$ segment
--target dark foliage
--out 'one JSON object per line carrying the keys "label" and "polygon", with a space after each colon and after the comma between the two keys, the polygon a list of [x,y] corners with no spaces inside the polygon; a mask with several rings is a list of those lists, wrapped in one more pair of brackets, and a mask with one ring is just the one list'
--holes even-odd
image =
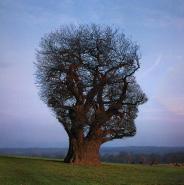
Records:
{"label": "dark foliage", "polygon": [[136,82],[134,74],[140,67],[139,61],[138,46],[127,38],[116,29],[95,25],[81,25],[77,27],[73,26],[66,26],[42,38],[40,48],[37,53],[37,60],[36,64],[37,68],[36,76],[38,85],[40,88],[40,97],[53,111],[58,119],[63,125],[70,139],[70,157],[73,160],[78,158],[71,155],[76,149],[79,153],[83,153],[78,145],[82,146],[87,151],[91,151],[89,144],[98,151],[101,144],[110,140],[135,135],[136,131],[134,121],[137,115],[139,105],[144,103],[147,99],[145,95]]}

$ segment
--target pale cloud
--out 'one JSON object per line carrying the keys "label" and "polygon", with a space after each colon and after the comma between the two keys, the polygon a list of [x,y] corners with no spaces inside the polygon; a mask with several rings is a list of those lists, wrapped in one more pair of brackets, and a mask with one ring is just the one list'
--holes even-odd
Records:
{"label": "pale cloud", "polygon": [[161,62],[163,57],[161,56],[163,55],[159,55],[150,67],[143,72],[139,77],[141,79],[145,77],[155,70],[156,70],[156,69],[159,65]]}
{"label": "pale cloud", "polygon": [[48,25],[49,28],[51,24],[52,29],[54,25],[57,25],[69,23],[76,23],[78,22],[77,18],[73,15],[65,12],[70,8],[71,4],[72,6],[72,1],[55,1],[57,2],[47,1],[46,3],[33,1],[34,2],[19,1],[19,0],[15,2],[10,0],[5,0],[7,1],[0,2],[0,8],[1,24],[4,20],[7,21],[14,22],[14,21],[19,23],[24,24],[35,26],[37,26],[44,25],[42,26]]}
{"label": "pale cloud", "polygon": [[168,15],[157,15],[153,16],[147,17],[145,24],[146,26],[151,27],[159,26],[165,28],[169,28],[167,27],[174,29],[172,28],[177,29],[175,28],[180,29],[184,29],[184,17],[180,17]]}
{"label": "pale cloud", "polygon": [[184,67],[184,63],[181,62],[176,64],[171,68],[173,69],[168,69],[168,71],[165,76],[160,82],[158,86],[158,90],[157,99],[166,109],[178,115],[183,116],[184,116],[184,84],[183,86],[184,78],[183,71]]}

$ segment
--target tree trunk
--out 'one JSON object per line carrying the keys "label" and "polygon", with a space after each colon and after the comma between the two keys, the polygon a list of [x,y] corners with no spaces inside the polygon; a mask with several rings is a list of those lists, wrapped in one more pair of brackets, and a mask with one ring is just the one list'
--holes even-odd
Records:
{"label": "tree trunk", "polygon": [[73,138],[69,138],[69,147],[68,152],[64,160],[64,162],[69,163],[79,164],[96,165],[100,164],[100,160],[99,153],[100,145],[99,141],[95,140],[89,141],[85,140],[83,141],[79,141]]}

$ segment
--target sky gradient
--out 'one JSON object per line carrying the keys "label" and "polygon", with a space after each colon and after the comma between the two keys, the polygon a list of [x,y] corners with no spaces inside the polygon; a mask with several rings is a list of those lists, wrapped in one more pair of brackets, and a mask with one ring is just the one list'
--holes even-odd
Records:
{"label": "sky gradient", "polygon": [[118,27],[131,39],[139,44],[142,57],[140,70],[136,74],[137,80],[141,87],[148,97],[148,102],[140,107],[138,117],[136,120],[137,132],[136,136],[110,142],[104,145],[113,146],[184,146],[184,35],[184,1],[180,0],[143,0],[139,1],[133,0],[65,0],[60,1],[44,0],[36,1],[38,0],[5,0],[0,2],[0,91],[0,147],[63,147],[67,146],[67,135],[63,129],[49,109],[39,98],[34,76],[35,70],[35,50],[38,48],[41,37],[46,33],[53,31],[62,25],[71,23],[76,24],[94,23],[114,26]]}

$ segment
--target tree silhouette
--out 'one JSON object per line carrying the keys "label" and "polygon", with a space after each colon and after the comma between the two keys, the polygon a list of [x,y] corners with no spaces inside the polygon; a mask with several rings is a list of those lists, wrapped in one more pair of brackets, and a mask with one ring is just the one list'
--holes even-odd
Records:
{"label": "tree silhouette", "polygon": [[36,76],[38,86],[39,86],[41,99],[52,109],[60,123],[64,126],[69,138],[69,149],[66,157],[64,161],[66,162],[80,164],[99,164],[99,149],[102,144],[108,141],[129,136],[134,136],[136,132],[134,121],[137,115],[138,109],[138,105],[143,104],[147,99],[145,95],[136,82],[134,74],[140,67],[138,49],[138,45],[126,38],[125,35],[118,30],[107,26],[94,25],[65,26],[56,31],[44,36],[41,41],[39,50],[37,52],[37,60],[36,65],[37,69]]}

